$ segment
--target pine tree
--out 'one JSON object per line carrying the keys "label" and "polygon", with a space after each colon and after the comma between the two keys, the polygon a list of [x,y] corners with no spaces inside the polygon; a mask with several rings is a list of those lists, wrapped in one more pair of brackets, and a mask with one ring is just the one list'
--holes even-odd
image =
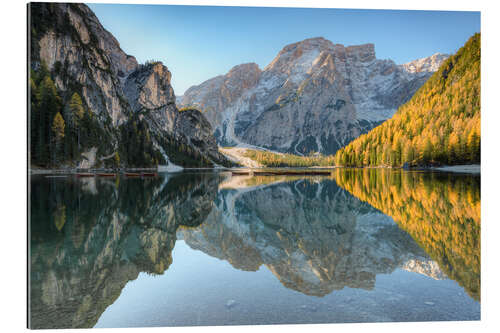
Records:
{"label": "pine tree", "polygon": [[60,97],[58,96],[56,88],[50,76],[45,76],[40,85],[37,92],[37,100],[39,101],[37,109],[39,122],[38,127],[39,134],[35,149],[39,152],[38,161],[41,165],[46,165],[49,161],[52,149],[51,144],[53,140],[51,139],[52,135],[51,128],[52,122],[56,114],[60,111],[61,101]]}
{"label": "pine tree", "polygon": [[468,149],[469,158],[474,162],[479,162],[480,160],[479,151],[480,153],[480,137],[475,130],[472,130],[469,135],[468,137],[467,144],[467,151]]}
{"label": "pine tree", "polygon": [[55,115],[51,128],[54,147],[53,145],[53,162],[55,165],[58,161],[59,163],[58,158],[60,153],[60,149],[65,135],[64,131],[65,129],[65,123],[63,118],[59,112]]}
{"label": "pine tree", "polygon": [[119,151],[115,152],[114,160],[115,162],[115,164],[118,168],[120,165],[120,157],[118,152]]}
{"label": "pine tree", "polygon": [[71,116],[71,124],[74,130],[76,131],[78,152],[80,149],[80,131],[82,120],[84,116],[85,112],[82,104],[82,100],[78,93],[74,92],[72,96],[69,103],[69,107]]}
{"label": "pine tree", "polygon": [[37,144],[39,141],[40,123],[38,106],[37,93],[37,89],[34,78],[34,72],[32,72],[30,80],[30,110],[29,114],[30,120],[30,162],[35,164],[39,157],[39,152],[37,148]]}

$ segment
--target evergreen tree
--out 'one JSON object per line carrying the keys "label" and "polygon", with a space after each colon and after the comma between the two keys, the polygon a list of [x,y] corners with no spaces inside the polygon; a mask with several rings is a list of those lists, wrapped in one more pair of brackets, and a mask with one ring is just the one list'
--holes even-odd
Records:
{"label": "evergreen tree", "polygon": [[30,120],[30,160],[32,164],[39,159],[39,153],[37,149],[37,144],[39,141],[40,123],[37,96],[36,98],[37,89],[34,78],[34,72],[32,72],[30,80],[30,110],[29,114]]}
{"label": "evergreen tree", "polygon": [[[71,132],[73,132],[77,139],[77,147],[76,152],[70,143],[70,149],[72,152],[71,156],[75,156],[77,151],[81,151],[80,139],[80,135],[82,122],[85,112],[83,106],[82,100],[78,93],[74,92],[69,102],[69,107],[71,123]],[[68,140],[66,141],[70,142],[73,140]]]}
{"label": "evergreen tree", "polygon": [[50,144],[53,142],[51,128],[52,122],[56,114],[60,111],[61,101],[60,97],[58,96],[56,88],[50,76],[44,76],[46,77],[42,80],[38,89],[36,98],[38,102],[37,110],[38,114],[36,116],[39,122],[38,126],[38,136],[35,150],[38,152],[37,161],[40,165],[47,165],[50,161],[51,152],[52,148]]}
{"label": "evergreen tree", "polygon": [[120,165],[120,157],[118,152],[115,152],[114,159],[115,164],[118,168]]}
{"label": "evergreen tree", "polygon": [[62,115],[58,112],[55,116],[51,127],[53,143],[53,147],[52,151],[53,155],[53,164],[59,163],[60,152],[63,141],[65,134],[64,132],[65,128],[65,123]]}

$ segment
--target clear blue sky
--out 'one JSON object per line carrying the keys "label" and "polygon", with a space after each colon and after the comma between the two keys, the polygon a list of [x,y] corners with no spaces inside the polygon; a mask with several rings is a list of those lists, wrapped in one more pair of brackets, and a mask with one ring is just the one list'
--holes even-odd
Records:
{"label": "clear blue sky", "polygon": [[149,59],[161,60],[172,73],[172,85],[177,95],[182,95],[187,88],[217,75],[224,74],[234,66],[242,63],[253,62],[264,68],[285,45],[308,38],[321,36],[335,43],[354,45],[374,42],[377,58],[393,60],[399,64],[439,52],[454,53],[474,33],[480,31],[480,12],[361,10],[331,9],[187,6],[108,4],[87,4],[95,13],[105,28],[115,36],[126,53],[133,55],[142,63]]}

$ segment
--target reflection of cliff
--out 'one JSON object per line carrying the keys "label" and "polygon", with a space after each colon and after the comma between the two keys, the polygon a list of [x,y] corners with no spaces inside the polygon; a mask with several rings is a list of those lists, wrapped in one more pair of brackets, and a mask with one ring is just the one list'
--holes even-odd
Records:
{"label": "reflection of cliff", "polygon": [[226,260],[238,269],[253,271],[265,264],[281,282],[285,286],[308,295],[322,296],[345,287],[372,289],[377,274],[389,273],[399,267],[411,270],[422,268],[420,272],[438,278],[442,276],[437,272],[428,271],[425,267],[433,267],[428,257],[413,240],[390,219],[338,187],[333,180],[324,178],[296,179],[292,181],[266,185],[266,181],[260,185],[256,176],[253,182],[246,188],[238,181],[237,191],[225,185],[220,189],[215,208],[204,223],[197,228],[178,229],[178,236],[183,238],[188,245],[215,257]]}
{"label": "reflection of cliff", "polygon": [[390,216],[420,244],[431,257],[438,262],[441,269],[451,278],[457,281],[476,300],[480,300],[480,178],[475,176],[449,176],[445,174],[436,174],[381,170],[342,170],[338,169],[336,175],[336,179],[339,185],[361,200],[365,201]]}
{"label": "reflection of cliff", "polygon": [[32,328],[52,328],[93,327],[104,310],[115,301],[128,281],[136,279],[139,273],[162,274],[172,262],[171,252],[176,240],[175,232],[179,225],[195,226],[203,222],[212,207],[217,187],[217,178],[200,176],[175,177],[171,179],[121,179],[114,181],[95,179],[71,179],[65,180],[33,179],[31,199],[31,245],[30,304]]}

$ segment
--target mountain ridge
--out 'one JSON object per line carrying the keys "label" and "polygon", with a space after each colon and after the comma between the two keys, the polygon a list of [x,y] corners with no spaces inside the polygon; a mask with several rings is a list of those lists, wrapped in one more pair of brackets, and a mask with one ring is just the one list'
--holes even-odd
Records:
{"label": "mountain ridge", "polygon": [[302,155],[315,151],[331,154],[357,137],[392,116],[398,106],[410,98],[432,73],[438,63],[443,61],[447,55],[436,55],[398,66],[391,60],[376,59],[374,44],[347,46],[335,44],[321,36],[286,45],[262,71],[257,65],[251,63],[235,66],[225,75],[220,75],[189,88],[178,102],[180,106],[196,107],[202,110],[213,127],[219,145],[254,146]]}

